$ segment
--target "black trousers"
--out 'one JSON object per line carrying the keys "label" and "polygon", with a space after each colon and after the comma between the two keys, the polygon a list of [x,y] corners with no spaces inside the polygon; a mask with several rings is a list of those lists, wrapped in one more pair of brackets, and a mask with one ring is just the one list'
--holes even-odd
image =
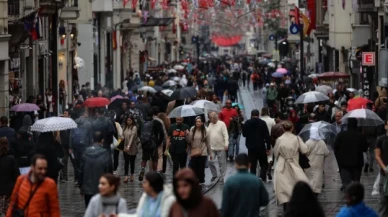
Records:
{"label": "black trousers", "polygon": [[340,172],[340,176],[342,181],[342,183],[345,188],[352,182],[360,182],[360,180],[362,172],[362,167],[349,168],[347,167],[341,167],[339,168]]}
{"label": "black trousers", "polygon": [[[113,170],[116,171],[118,167],[119,161],[119,155],[121,151],[114,149],[113,160]],[[123,153],[125,156],[124,152]]]}
{"label": "black trousers", "polygon": [[180,169],[185,168],[187,163],[187,154],[185,153],[170,153],[172,158],[173,164],[173,176],[175,176],[176,172]]}
{"label": "black trousers", "polygon": [[78,181],[80,177],[80,163],[83,156],[83,154],[86,148],[86,145],[82,144],[74,144],[73,155],[74,153],[74,168],[75,166],[74,172],[75,176],[75,180]]}
{"label": "black trousers", "polygon": [[136,155],[130,155],[124,152],[123,151],[124,157],[124,162],[125,160],[124,166],[124,170],[125,176],[128,176],[129,169],[129,165],[130,165],[131,171],[131,175],[133,175],[135,171],[135,165]]}
{"label": "black trousers", "polygon": [[197,157],[192,157],[190,163],[190,167],[192,168],[196,175],[199,181],[199,183],[204,183],[205,181],[205,168],[207,157],[208,156],[199,156]]}
{"label": "black trousers", "polygon": [[164,154],[166,150],[166,144],[163,144],[163,162],[162,173],[165,173],[166,172],[167,162],[167,156]]}
{"label": "black trousers", "polygon": [[257,171],[256,170],[257,166],[257,162],[259,161],[260,167],[260,179],[261,177],[262,181],[266,181],[266,173],[268,169],[268,159],[266,153],[261,153],[258,151],[249,151],[248,149],[248,157],[251,164],[250,171],[252,174],[257,175]]}

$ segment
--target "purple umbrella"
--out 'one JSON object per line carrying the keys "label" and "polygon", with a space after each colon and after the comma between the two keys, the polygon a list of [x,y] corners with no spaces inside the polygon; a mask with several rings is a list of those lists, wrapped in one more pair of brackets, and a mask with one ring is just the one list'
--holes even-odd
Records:
{"label": "purple umbrella", "polygon": [[24,103],[16,105],[11,108],[11,111],[18,112],[28,112],[39,111],[40,109],[36,104],[28,103]]}
{"label": "purple umbrella", "polygon": [[117,99],[122,99],[124,98],[120,95],[117,95],[111,98],[111,102],[112,102]]}

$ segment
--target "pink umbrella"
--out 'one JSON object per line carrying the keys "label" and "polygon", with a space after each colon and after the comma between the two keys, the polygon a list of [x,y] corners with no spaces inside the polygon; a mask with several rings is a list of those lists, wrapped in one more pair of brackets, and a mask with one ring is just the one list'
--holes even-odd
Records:
{"label": "pink umbrella", "polygon": [[120,95],[117,95],[111,98],[111,102],[112,102],[117,99],[122,99],[124,98]]}
{"label": "pink umbrella", "polygon": [[18,112],[26,112],[39,111],[40,109],[36,104],[28,103],[24,103],[16,105],[11,108],[11,111]]}
{"label": "pink umbrella", "polygon": [[288,70],[284,68],[278,68],[276,71],[276,72],[284,74],[287,74],[288,72]]}

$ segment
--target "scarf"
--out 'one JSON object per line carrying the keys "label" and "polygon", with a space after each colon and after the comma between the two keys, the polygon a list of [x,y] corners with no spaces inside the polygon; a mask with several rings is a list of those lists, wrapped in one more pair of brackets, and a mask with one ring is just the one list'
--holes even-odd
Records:
{"label": "scarf", "polygon": [[[101,195],[100,197],[99,204],[100,204],[97,209],[98,209],[98,211],[97,213],[101,214],[105,214],[104,212],[106,207],[111,206],[115,206],[115,212],[117,211],[117,208],[119,204],[120,198],[121,197],[117,194],[110,197],[106,197]],[[119,214],[118,213],[114,213],[117,214]]]}
{"label": "scarf", "polygon": [[[141,217],[152,217],[156,216],[157,213],[160,212],[161,206],[161,202],[163,194],[163,190],[162,192],[160,192],[154,202],[153,201],[154,199],[151,197],[147,195],[145,203],[142,210]],[[151,209],[151,205],[152,203],[156,204],[154,205],[153,209]]]}

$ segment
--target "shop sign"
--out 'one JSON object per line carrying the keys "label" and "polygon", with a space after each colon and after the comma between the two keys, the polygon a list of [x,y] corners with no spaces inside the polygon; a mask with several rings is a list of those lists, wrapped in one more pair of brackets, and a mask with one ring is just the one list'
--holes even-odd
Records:
{"label": "shop sign", "polygon": [[372,83],[370,83],[367,71],[367,68],[365,67],[361,67],[360,70],[361,70],[362,80],[362,86],[363,94],[364,98],[365,98],[369,99],[370,95],[370,84]]}
{"label": "shop sign", "polygon": [[373,52],[363,52],[362,55],[362,65],[365,66],[375,66],[375,53]]}

